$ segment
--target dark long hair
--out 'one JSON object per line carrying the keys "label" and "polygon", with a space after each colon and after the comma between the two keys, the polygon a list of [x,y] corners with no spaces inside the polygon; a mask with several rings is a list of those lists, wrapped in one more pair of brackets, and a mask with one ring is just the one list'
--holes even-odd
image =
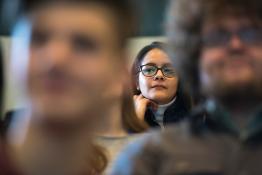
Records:
{"label": "dark long hair", "polygon": [[139,119],[135,111],[134,103],[133,98],[132,92],[130,87],[129,87],[127,88],[126,88],[124,93],[122,97],[122,119],[124,128],[130,133],[140,133],[144,132],[149,128],[147,124]]}

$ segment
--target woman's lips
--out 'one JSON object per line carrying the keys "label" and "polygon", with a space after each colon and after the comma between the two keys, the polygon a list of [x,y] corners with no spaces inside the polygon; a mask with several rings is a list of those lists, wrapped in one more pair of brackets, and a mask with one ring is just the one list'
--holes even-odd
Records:
{"label": "woman's lips", "polygon": [[159,89],[167,89],[166,86],[162,85],[153,85],[152,88]]}

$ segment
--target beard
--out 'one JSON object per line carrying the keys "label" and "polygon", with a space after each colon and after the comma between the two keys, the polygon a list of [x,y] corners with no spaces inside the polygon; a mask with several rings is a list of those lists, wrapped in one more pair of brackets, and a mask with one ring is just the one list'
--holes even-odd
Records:
{"label": "beard", "polygon": [[214,62],[210,62],[202,66],[200,70],[201,87],[201,91],[204,96],[215,99],[221,103],[230,106],[247,106],[261,104],[262,94],[262,71],[261,67],[262,65],[261,58],[253,57],[247,55],[242,51],[233,51],[226,58],[222,58],[218,59]]}
{"label": "beard", "polygon": [[222,104],[223,104],[230,107],[249,106],[256,106],[262,103],[262,83],[261,76],[257,74],[257,77],[254,77],[248,81],[242,82],[228,82],[222,78],[218,80],[214,79],[212,83],[206,84],[202,86],[202,92],[206,97],[215,99]]}

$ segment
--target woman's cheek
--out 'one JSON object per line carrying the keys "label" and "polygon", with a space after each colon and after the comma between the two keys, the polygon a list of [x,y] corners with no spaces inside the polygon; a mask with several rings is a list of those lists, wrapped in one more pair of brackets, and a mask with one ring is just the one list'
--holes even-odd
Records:
{"label": "woman's cheek", "polygon": [[145,77],[139,77],[139,84],[140,90],[142,93],[142,95],[147,96],[148,96],[148,95],[150,88],[150,80],[149,80]]}

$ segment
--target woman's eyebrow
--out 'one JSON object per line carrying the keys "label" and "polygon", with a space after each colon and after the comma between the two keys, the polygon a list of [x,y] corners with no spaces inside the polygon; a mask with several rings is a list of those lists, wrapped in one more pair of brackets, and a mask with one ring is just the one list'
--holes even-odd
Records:
{"label": "woman's eyebrow", "polygon": [[141,65],[152,65],[156,66],[156,64],[152,62],[147,62]]}
{"label": "woman's eyebrow", "polygon": [[[151,62],[147,62],[147,63],[142,64],[145,65],[149,65],[160,66],[155,63]],[[174,66],[170,63],[164,63],[159,65],[162,67],[165,66]]]}

